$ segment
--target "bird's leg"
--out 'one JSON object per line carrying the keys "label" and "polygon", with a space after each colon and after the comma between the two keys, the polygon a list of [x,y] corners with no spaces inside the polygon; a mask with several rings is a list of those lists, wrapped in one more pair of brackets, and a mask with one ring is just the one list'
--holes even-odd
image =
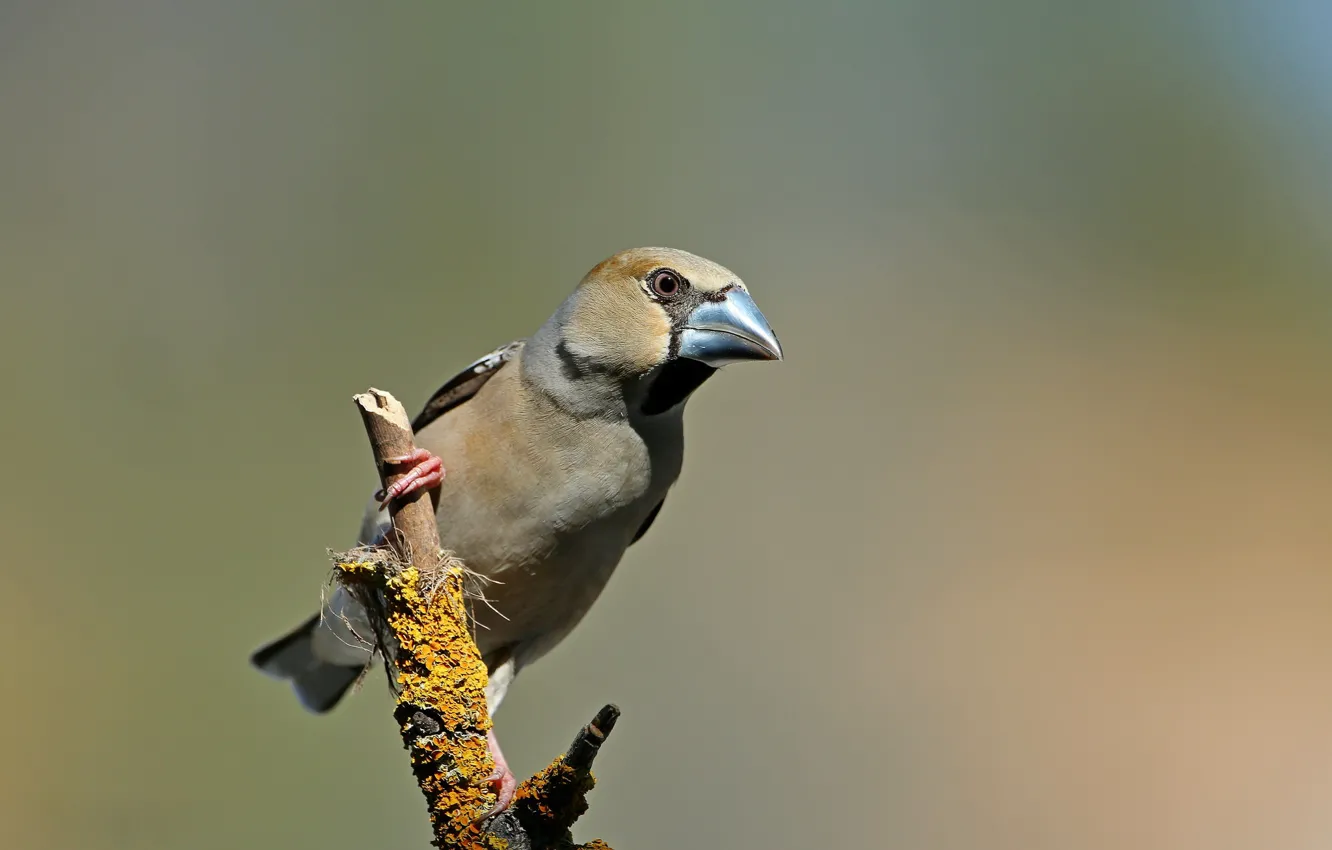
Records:
{"label": "bird's leg", "polygon": [[412,464],[412,468],[401,478],[386,489],[376,491],[375,498],[380,501],[380,511],[384,510],[392,500],[406,496],[419,490],[433,489],[441,484],[446,474],[441,459],[424,448],[417,447],[410,455],[385,460],[386,464],[397,465]]}
{"label": "bird's leg", "polygon": [[488,813],[487,817],[500,813],[507,809],[513,801],[517,784],[517,780],[507,764],[502,752],[495,732],[493,728],[487,732],[488,747],[495,766],[494,771],[488,779],[497,796],[497,800],[492,810]]}

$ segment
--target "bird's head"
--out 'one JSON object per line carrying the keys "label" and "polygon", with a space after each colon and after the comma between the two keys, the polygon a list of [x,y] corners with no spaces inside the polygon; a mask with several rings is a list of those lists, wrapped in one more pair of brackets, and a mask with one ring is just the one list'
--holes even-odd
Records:
{"label": "bird's head", "polygon": [[584,278],[561,310],[561,342],[568,355],[581,365],[631,380],[645,378],[644,403],[647,412],[659,412],[679,403],[719,367],[738,361],[782,360],[781,344],[739,277],[714,262],[681,250],[666,248],[636,248],[619,253],[598,264]]}
{"label": "bird's head", "polygon": [[571,298],[564,328],[564,341],[574,355],[596,361],[604,367],[629,374],[645,374],[676,359],[689,359],[714,368],[742,360],[781,360],[781,344],[739,277],[720,265],[684,251],[667,248],[640,248],[621,252],[600,263],[586,275]]}

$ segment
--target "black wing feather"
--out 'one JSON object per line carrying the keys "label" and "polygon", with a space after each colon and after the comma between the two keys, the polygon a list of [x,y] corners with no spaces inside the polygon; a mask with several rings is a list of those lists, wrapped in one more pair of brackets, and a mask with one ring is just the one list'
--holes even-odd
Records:
{"label": "black wing feather", "polygon": [[487,381],[522,349],[524,342],[519,340],[501,347],[476,361],[437,390],[426,403],[422,410],[412,422],[413,431],[418,432],[452,409],[474,396]]}

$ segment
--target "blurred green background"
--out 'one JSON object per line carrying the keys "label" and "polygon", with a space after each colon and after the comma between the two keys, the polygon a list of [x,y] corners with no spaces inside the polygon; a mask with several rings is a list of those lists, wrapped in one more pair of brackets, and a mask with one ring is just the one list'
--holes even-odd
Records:
{"label": "blurred green background", "polygon": [[470,359],[536,328],[591,265],[622,247],[667,244],[707,255],[743,275],[784,342],[785,364],[731,368],[692,402],[686,470],[661,517],[574,636],[520,679],[498,719],[507,752],[520,775],[544,765],[605,700],[625,709],[580,833],[625,848],[1311,849],[1332,845],[1332,58],[1332,12],[1321,2],[1038,2],[409,4],[0,1],[0,357],[8,392],[0,422],[6,698],[0,703],[0,846],[19,848],[423,848],[429,832],[378,678],[331,717],[305,716],[287,689],[247,669],[248,652],[313,609],[330,547],[348,546],[374,477],[350,394],[374,383],[415,406]]}

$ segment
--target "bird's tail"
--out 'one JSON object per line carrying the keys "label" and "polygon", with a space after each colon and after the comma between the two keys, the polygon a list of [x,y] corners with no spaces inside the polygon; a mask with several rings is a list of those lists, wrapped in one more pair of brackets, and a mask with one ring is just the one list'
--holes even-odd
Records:
{"label": "bird's tail", "polygon": [[276,678],[291,681],[297,696],[304,707],[315,713],[324,713],[333,708],[361,676],[365,666],[348,666],[326,662],[318,658],[313,651],[313,636],[320,623],[320,614],[316,615],[288,634],[257,650],[251,657],[251,663],[260,670]]}

